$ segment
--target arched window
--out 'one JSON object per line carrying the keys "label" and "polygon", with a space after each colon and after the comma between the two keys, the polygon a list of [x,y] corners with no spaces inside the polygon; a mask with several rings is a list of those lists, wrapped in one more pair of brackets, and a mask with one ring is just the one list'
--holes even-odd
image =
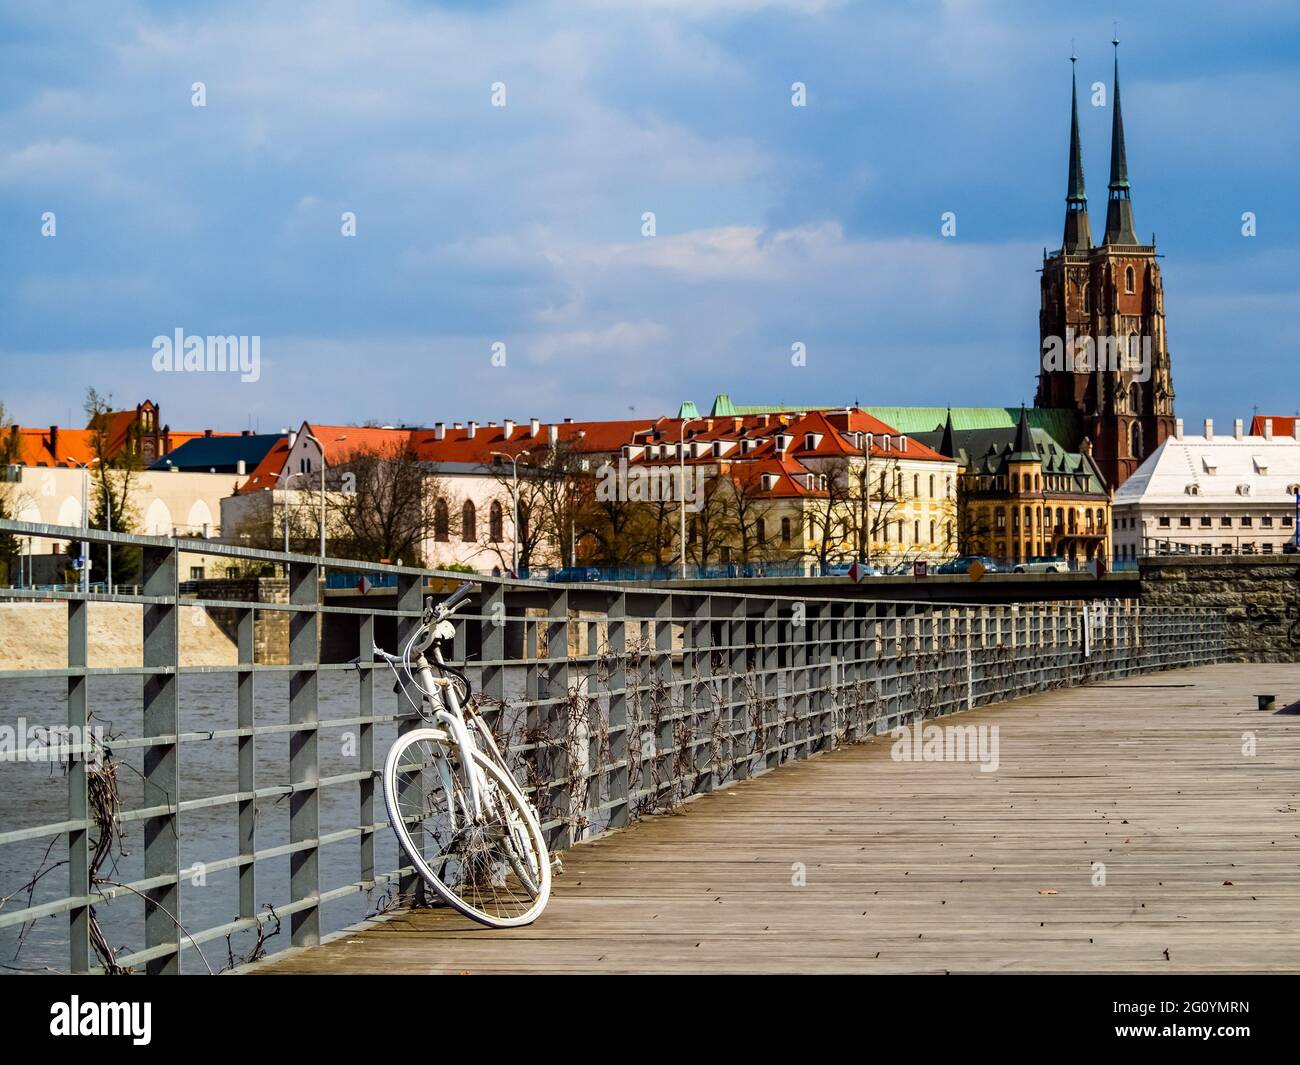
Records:
{"label": "arched window", "polygon": [[489,524],[489,538],[492,543],[499,543],[504,539],[503,530],[503,509],[499,501],[493,500],[490,507]]}
{"label": "arched window", "polygon": [[1133,382],[1130,387],[1129,393],[1130,409],[1133,414],[1139,415],[1142,413],[1141,406],[1141,400],[1142,400],[1140,387],[1137,382]]}
{"label": "arched window", "polygon": [[1090,313],[1091,309],[1090,290],[1090,286],[1085,282],[1082,291],[1082,309],[1085,314]]}
{"label": "arched window", "polygon": [[1143,442],[1142,435],[1142,428],[1140,424],[1136,423],[1132,426],[1132,448],[1131,452],[1133,457],[1138,458],[1142,457]]}
{"label": "arched window", "polygon": [[435,540],[446,543],[449,539],[449,511],[445,499],[440,498],[435,501],[434,512],[434,532]]}
{"label": "arched window", "polygon": [[1076,512],[1072,507],[1068,512],[1068,526],[1070,534],[1076,532]]}
{"label": "arched window", "polygon": [[1125,289],[1126,293],[1134,293],[1135,289],[1135,273],[1134,269],[1131,265],[1125,268]]}
{"label": "arched window", "polygon": [[467,543],[476,541],[477,536],[476,525],[476,508],[472,501],[466,500],[462,509],[462,540]]}

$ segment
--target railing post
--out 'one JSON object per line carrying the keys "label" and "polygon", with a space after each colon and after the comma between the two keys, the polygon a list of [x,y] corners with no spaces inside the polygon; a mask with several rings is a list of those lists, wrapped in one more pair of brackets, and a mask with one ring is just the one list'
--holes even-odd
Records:
{"label": "railing post", "polygon": [[315,563],[291,562],[289,569],[289,601],[295,608],[290,615],[290,664],[296,667],[289,675],[289,724],[299,726],[289,733],[290,820],[289,837],[295,848],[290,855],[290,891],[292,904],[310,903],[290,914],[291,939],[294,946],[311,946],[320,943],[319,870],[319,760],[318,741],[319,587],[320,567]]}
{"label": "railing post", "polygon": [[[647,788],[658,804],[657,791],[661,790],[665,761],[665,751],[671,752],[674,740],[675,684],[673,661],[674,594],[664,593],[656,605],[654,624],[654,684],[665,692],[666,706],[660,707],[660,715],[650,752],[649,777],[643,776]],[[666,765],[670,781],[672,772],[672,755],[670,752]]]}
{"label": "railing post", "polygon": [[772,597],[765,601],[761,623],[761,653],[759,689],[762,702],[762,713],[755,748],[763,753],[765,770],[776,768],[781,763],[780,736],[780,703],[781,699],[779,667],[780,655],[779,644],[780,632],[779,609],[777,601]]}
{"label": "railing post", "polygon": [[[420,621],[420,613],[423,607],[423,581],[421,577],[401,572],[397,579],[397,608],[399,612],[396,625],[397,649],[402,647]],[[418,804],[424,801],[425,773],[400,775],[397,784],[400,805],[405,807],[413,797]],[[413,897],[417,905],[426,899],[423,879],[412,868],[398,876],[398,890],[400,895]],[[423,725],[423,719],[417,714],[413,714],[406,696],[398,695],[397,712],[399,716],[398,733],[402,735]],[[412,841],[418,848],[423,846],[422,824],[411,827]],[[404,866],[408,858],[399,851],[398,860]]]}
{"label": "railing post", "polygon": [[[569,719],[568,706],[570,673],[568,640],[569,632],[569,593],[563,590],[552,593],[548,609],[547,638],[547,664],[544,696],[551,701],[543,710],[545,739],[543,743],[549,755],[544,759],[538,806],[544,821],[558,817],[558,824],[552,831],[548,844],[552,849],[565,849],[573,843],[573,797],[569,783],[570,759],[568,748]],[[547,801],[545,806],[541,801],[544,795]]]}
{"label": "railing post", "polygon": [[254,918],[257,914],[255,853],[256,849],[256,801],[253,795],[256,785],[255,712],[255,610],[251,608],[237,610],[236,621],[237,668],[236,674],[237,724],[239,735],[237,742],[238,788],[241,797],[236,805],[237,824],[239,916],[244,919]]}
{"label": "railing post", "polygon": [[[692,781],[687,793],[708,792],[715,786],[719,753],[715,744],[714,694],[716,690],[713,682],[712,595],[703,595],[696,598],[689,627],[691,675],[685,688],[686,719],[691,725],[687,739],[690,748],[679,764],[690,767],[700,783],[697,788]],[[684,667],[689,658],[683,654]]]}
{"label": "railing post", "polygon": [[[88,830],[84,823],[90,818],[88,794],[88,763],[98,752],[85,751],[68,756],[68,820],[83,823],[68,833],[69,870],[68,889],[71,898],[87,898],[90,893]],[[67,677],[67,720],[71,743],[85,745],[89,742],[87,677],[83,673]],[[68,663],[69,669],[81,669],[88,665],[88,603],[84,600],[69,599],[67,603]],[[89,968],[89,903],[76,906],[69,911],[70,968],[73,973],[86,973]]]}
{"label": "railing post", "polygon": [[374,729],[373,719],[374,711],[375,672],[374,668],[375,618],[372,613],[361,617],[358,628],[359,679],[358,708],[361,721],[358,728],[358,746],[359,771],[365,774],[359,782],[358,794],[359,856],[359,875],[361,883],[373,884],[375,877],[375,791],[376,784]]}
{"label": "railing post", "polygon": [[608,823],[611,828],[625,827],[629,822],[629,761],[626,638],[627,594],[620,589],[613,597],[608,608],[607,648],[611,663],[608,680],[609,696],[608,725],[608,749],[609,766],[606,778],[608,793]]}
{"label": "railing post", "polygon": [[143,738],[161,738],[144,749],[144,807],[166,807],[164,812],[143,821],[143,871],[146,879],[165,878],[166,882],[145,892],[145,948],[171,947],[166,952],[146,962],[146,971],[151,975],[180,973],[180,950],[179,829],[177,811],[180,793],[177,742],[179,727],[178,650],[179,644],[178,553],[175,547],[150,547],[142,550],[143,595],[168,600],[160,604],[147,604],[143,609],[143,666],[166,670],[145,676],[143,687]]}

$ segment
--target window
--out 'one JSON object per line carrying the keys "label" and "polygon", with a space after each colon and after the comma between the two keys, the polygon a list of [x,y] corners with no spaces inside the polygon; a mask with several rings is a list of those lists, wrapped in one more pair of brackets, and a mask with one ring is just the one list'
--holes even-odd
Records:
{"label": "window", "polygon": [[757,518],[755,532],[757,543],[761,545],[765,544],[767,539],[766,532],[765,518]]}
{"label": "window", "polygon": [[995,527],[1000,530],[1001,530],[1006,528],[1006,513],[1004,508],[998,507],[995,512]]}
{"label": "window", "polygon": [[783,517],[781,520],[781,541],[784,546],[789,546],[791,542],[791,521],[789,517]]}
{"label": "window", "polygon": [[1293,519],[1291,515],[1284,515],[1281,519],[1281,525],[1286,528],[1291,528],[1293,524]]}
{"label": "window", "polygon": [[1273,527],[1273,517],[1270,515],[1263,515],[1261,518],[1261,525],[1264,527]]}
{"label": "window", "polygon": [[1231,516],[1223,515],[1220,520],[1220,527],[1224,528],[1228,528],[1232,527],[1232,520]]}
{"label": "window", "polygon": [[1135,272],[1133,266],[1128,266],[1125,270],[1125,292],[1131,294],[1135,292]]}
{"label": "window", "polygon": [[1169,528],[1171,523],[1168,515],[1161,515],[1158,520],[1158,526],[1161,528]]}
{"label": "window", "polygon": [[462,541],[468,543],[475,542],[477,538],[476,523],[476,508],[472,501],[466,500],[462,509]]}
{"label": "window", "polygon": [[190,567],[190,580],[200,580],[204,579],[204,568],[201,566]]}
{"label": "window", "polygon": [[496,543],[502,542],[504,538],[504,529],[503,509],[499,501],[493,500],[490,507],[489,520],[489,538],[491,542]]}
{"label": "window", "polygon": [[920,521],[914,521],[913,536],[913,543],[915,544],[920,543]]}
{"label": "window", "polygon": [[449,513],[447,504],[444,499],[440,498],[435,502],[434,513],[434,532],[435,540],[439,542],[447,542],[449,538]]}
{"label": "window", "polygon": [[932,499],[935,494],[935,477],[932,473],[929,477],[929,495]]}
{"label": "window", "polygon": [[1274,550],[1274,546],[1272,542],[1265,542],[1262,546],[1262,553],[1267,554],[1272,554]]}
{"label": "window", "polygon": [[1212,528],[1212,518],[1208,515],[1203,515],[1200,519],[1200,528]]}
{"label": "window", "polygon": [[1246,528],[1253,526],[1253,516],[1249,515],[1243,515],[1241,519],[1241,527]]}
{"label": "window", "polygon": [[920,494],[919,489],[919,474],[914,474],[913,481],[913,498],[919,498]]}
{"label": "window", "polygon": [[1179,517],[1179,528],[1191,528],[1191,520],[1190,516],[1184,515]]}
{"label": "window", "polygon": [[1085,283],[1082,290],[1082,307],[1085,314],[1091,312],[1090,290],[1090,286]]}
{"label": "window", "polygon": [[932,519],[929,523],[929,542],[933,544],[936,542],[936,523]]}
{"label": "window", "polygon": [[1225,555],[1233,553],[1233,544],[1229,543],[1223,543],[1221,546],[1221,551],[1220,553]]}
{"label": "window", "polygon": [[1142,432],[1142,428],[1140,424],[1135,423],[1132,427],[1132,436],[1131,451],[1132,457],[1141,458],[1143,445]]}

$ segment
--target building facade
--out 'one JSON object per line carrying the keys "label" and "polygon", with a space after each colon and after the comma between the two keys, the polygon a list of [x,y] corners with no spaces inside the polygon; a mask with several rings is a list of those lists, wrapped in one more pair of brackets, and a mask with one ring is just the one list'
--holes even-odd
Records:
{"label": "building facade", "polygon": [[1244,555],[1278,554],[1294,548],[1296,537],[1296,512],[1300,483],[1300,419],[1288,419],[1291,434],[1275,434],[1272,419],[1263,418],[1258,436],[1244,433],[1242,420],[1235,421],[1233,434],[1215,435],[1212,421],[1206,421],[1202,435],[1186,435],[1178,419],[1173,436],[1164,442],[1114,496],[1115,549],[1120,558],[1133,559],[1163,554]]}

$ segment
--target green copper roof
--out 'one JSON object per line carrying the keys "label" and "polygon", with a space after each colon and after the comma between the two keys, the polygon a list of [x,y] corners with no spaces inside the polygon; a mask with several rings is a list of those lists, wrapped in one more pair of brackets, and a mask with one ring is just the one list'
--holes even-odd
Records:
{"label": "green copper roof", "polygon": [[740,413],[731,401],[728,394],[723,393],[718,395],[715,399],[711,411],[711,416],[718,417],[724,417],[735,416]]}
{"label": "green copper roof", "polygon": [[[1022,407],[868,406],[861,408],[898,432],[909,435],[943,429],[950,410],[954,429],[959,432],[976,429],[1014,429],[1019,421]],[[1082,438],[1082,427],[1076,410],[1032,407],[1025,409],[1030,428],[1045,430],[1064,450],[1075,451]],[[715,398],[712,413],[716,416],[735,416],[846,409],[847,403],[812,405],[756,405],[734,404],[726,393]],[[688,400],[678,417],[699,417],[695,404]]]}

